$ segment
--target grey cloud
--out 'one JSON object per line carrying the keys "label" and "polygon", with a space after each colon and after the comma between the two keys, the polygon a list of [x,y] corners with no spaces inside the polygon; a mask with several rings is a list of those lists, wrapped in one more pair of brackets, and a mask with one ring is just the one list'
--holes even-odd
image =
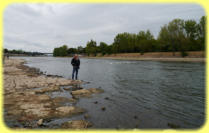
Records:
{"label": "grey cloud", "polygon": [[[5,44],[9,44],[13,46],[16,45],[20,45],[25,48],[26,47],[28,46],[31,47],[40,49],[45,48],[45,45],[44,45],[40,43],[32,41],[34,42],[32,42],[28,40],[17,38],[6,36],[4,38],[4,42]],[[27,50],[34,51],[36,50],[30,49]],[[19,49],[21,49],[20,47]]]}
{"label": "grey cloud", "polygon": [[16,48],[26,50],[35,50],[43,52],[52,52],[54,47],[57,47],[66,44],[70,47],[76,47],[79,45],[85,46],[86,42],[92,39],[96,40],[98,42],[103,41],[111,44],[114,38],[117,33],[126,32],[137,33],[141,30],[146,30],[148,29],[157,37],[160,27],[175,18],[199,20],[201,16],[205,15],[204,10],[200,5],[194,4],[15,4],[8,6],[4,13],[4,48]]}

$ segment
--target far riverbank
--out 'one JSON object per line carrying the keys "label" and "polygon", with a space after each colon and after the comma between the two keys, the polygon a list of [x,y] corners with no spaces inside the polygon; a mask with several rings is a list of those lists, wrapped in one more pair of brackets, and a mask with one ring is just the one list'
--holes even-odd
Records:
{"label": "far riverbank", "polygon": [[[170,52],[149,52],[141,54],[142,53],[126,53],[108,54],[102,55],[101,53],[97,53],[97,55],[95,56],[91,55],[87,56],[86,54],[79,54],[80,59],[81,58],[98,59],[102,59],[119,60],[125,60],[142,61],[158,61],[175,62],[205,62],[206,60],[206,53],[203,51],[190,51],[185,53],[187,54],[183,57],[181,52],[174,52],[176,53]],[[15,56],[28,57],[27,55],[9,55],[11,56]],[[73,55],[69,56],[63,56],[61,57],[63,58],[72,58]],[[47,57],[47,56],[35,56],[38,57]],[[60,57],[62,56],[57,56],[55,57]]]}
{"label": "far riverbank", "polygon": [[204,58],[141,58],[127,57],[128,58],[124,57],[85,57],[83,58],[98,59],[107,59],[122,60],[133,60],[134,62],[134,60],[138,61],[136,60],[141,61],[167,61],[171,62],[169,61],[178,62],[204,62],[207,60]]}
{"label": "far riverbank", "polygon": [[138,53],[127,53],[113,54],[107,55],[101,56],[103,55],[99,54],[96,56],[83,56],[84,58],[99,59],[107,59],[124,60],[131,60],[148,61],[166,61],[183,62],[205,62],[206,60],[205,56],[205,52],[203,51],[194,51],[190,52],[186,52],[188,56],[182,57],[181,52],[174,52],[176,53],[170,52],[151,52],[142,54]]}

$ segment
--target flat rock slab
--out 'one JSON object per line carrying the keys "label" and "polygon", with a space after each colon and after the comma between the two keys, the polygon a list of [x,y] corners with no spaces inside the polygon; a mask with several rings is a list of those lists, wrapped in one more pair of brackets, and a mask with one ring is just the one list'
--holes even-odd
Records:
{"label": "flat rock slab", "polygon": [[59,117],[70,116],[83,113],[85,112],[85,110],[81,108],[73,106],[62,106],[64,107],[59,107],[55,109],[55,111],[53,115]]}
{"label": "flat rock slab", "polygon": [[59,91],[60,89],[60,87],[58,86],[47,86],[49,87],[45,87],[41,89],[35,90],[36,95],[37,94],[40,94],[48,92]]}
{"label": "flat rock slab", "polygon": [[84,120],[72,120],[74,121],[69,121],[62,124],[62,128],[75,129],[85,129],[92,126],[93,125],[89,122]]}
{"label": "flat rock slab", "polygon": [[54,103],[70,103],[68,102],[73,103],[74,103],[78,100],[72,98],[60,97],[56,97],[52,99]]}
{"label": "flat rock slab", "polygon": [[91,97],[92,94],[99,93],[103,93],[104,91],[102,89],[98,88],[91,88],[87,89],[84,89],[73,91],[71,93],[72,96],[76,98],[83,97]]}

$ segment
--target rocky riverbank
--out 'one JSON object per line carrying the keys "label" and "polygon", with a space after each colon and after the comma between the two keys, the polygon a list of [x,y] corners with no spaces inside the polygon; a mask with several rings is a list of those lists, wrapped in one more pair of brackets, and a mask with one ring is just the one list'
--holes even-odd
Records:
{"label": "rocky riverbank", "polygon": [[[76,115],[82,114],[86,112],[86,110],[82,108],[75,106],[78,99],[82,97],[90,97],[94,93],[100,93],[104,90],[95,88],[84,89],[81,87],[74,87],[76,86],[80,86],[83,82],[79,80],[73,80],[65,79],[61,77],[57,76],[49,76],[41,74],[38,70],[34,68],[30,68],[24,65],[25,61],[18,59],[10,59],[4,61],[4,120],[7,126],[11,128],[49,128],[53,126],[47,127],[44,123],[53,119],[59,118],[72,117]],[[91,127],[93,123],[82,119],[77,120],[67,121],[55,126],[56,128],[60,128],[81,129]],[[56,97],[52,97],[48,94],[52,92],[62,92],[64,88],[70,96],[71,94],[71,98],[62,97],[58,96]]]}

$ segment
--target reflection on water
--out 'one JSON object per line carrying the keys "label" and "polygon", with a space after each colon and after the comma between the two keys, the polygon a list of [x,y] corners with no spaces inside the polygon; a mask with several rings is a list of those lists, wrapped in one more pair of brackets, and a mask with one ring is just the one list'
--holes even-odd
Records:
{"label": "reflection on water", "polygon": [[[143,128],[167,128],[169,123],[176,124],[183,128],[198,128],[204,123],[205,111],[204,113],[205,93],[205,63],[166,62],[142,61],[126,61],[110,60],[88,59],[81,59],[81,66],[79,72],[79,79],[86,81],[91,83],[83,85],[84,88],[96,87],[100,87],[105,90],[105,93],[98,95],[94,95],[93,98],[86,98],[80,99],[76,105],[87,109],[90,116],[89,121],[94,123],[94,128],[136,128],[134,127]],[[37,57],[25,57],[29,66],[40,68],[40,70],[47,74],[58,75],[67,78],[71,77],[72,68],[70,64],[70,58]],[[101,111],[101,107],[106,107],[106,111]],[[71,119],[77,119],[82,116],[76,116]],[[97,100],[98,104],[93,103]],[[54,120],[53,122],[60,120]]]}

